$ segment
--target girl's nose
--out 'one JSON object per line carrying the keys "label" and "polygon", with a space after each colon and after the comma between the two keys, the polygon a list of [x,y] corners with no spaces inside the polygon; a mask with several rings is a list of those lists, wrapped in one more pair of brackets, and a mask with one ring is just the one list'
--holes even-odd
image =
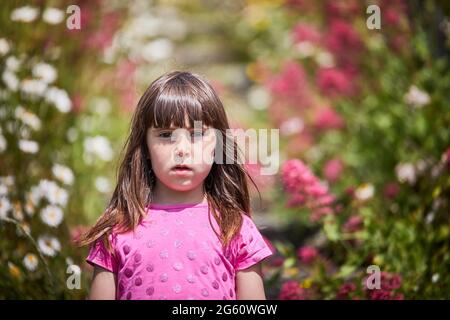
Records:
{"label": "girl's nose", "polygon": [[180,135],[180,137],[176,140],[178,140],[175,146],[174,151],[175,158],[183,158],[188,156],[190,152],[190,141],[184,135]]}

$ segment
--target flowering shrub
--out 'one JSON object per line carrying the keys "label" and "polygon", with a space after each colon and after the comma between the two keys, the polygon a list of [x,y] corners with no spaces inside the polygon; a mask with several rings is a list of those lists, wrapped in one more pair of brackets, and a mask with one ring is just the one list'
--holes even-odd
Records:
{"label": "flowering shrub", "polygon": [[[381,11],[382,30],[369,30],[365,24],[365,8],[372,3],[356,1],[341,2],[329,1],[288,1],[287,3],[255,4],[253,10],[258,12],[259,24],[247,19],[240,23],[241,32],[252,44],[247,52],[251,60],[247,73],[255,85],[264,88],[274,97],[267,109],[272,124],[281,128],[295,117],[298,124],[295,131],[280,130],[285,160],[281,167],[279,197],[285,199],[283,203],[274,202],[273,210],[291,224],[295,222],[305,236],[294,244],[276,240],[277,254],[266,271],[270,285],[277,288],[270,295],[282,299],[369,299],[448,298],[450,255],[449,203],[450,173],[448,169],[448,153],[450,140],[448,102],[449,80],[448,41],[440,43],[440,53],[426,41],[435,35],[423,28],[439,5],[428,0],[428,7],[418,7],[405,1],[378,1]],[[381,288],[373,288],[368,285],[367,277],[380,278]],[[438,34],[448,40],[448,28],[443,27]],[[381,272],[370,274],[371,266],[377,266]],[[282,46],[279,39],[286,39]]]}
{"label": "flowering shrub", "polygon": [[[82,53],[99,59],[99,51],[84,49],[94,43],[91,38],[84,39],[65,27],[67,4],[58,8],[44,5],[40,7],[29,6],[13,7],[14,3],[2,4],[3,19],[0,23],[7,36],[0,38],[0,246],[0,298],[83,298],[86,294],[86,279],[84,259],[85,251],[75,248],[71,241],[71,227],[85,222],[89,206],[99,209],[105,205],[102,201],[80,204],[72,200],[80,189],[86,189],[86,177],[92,176],[88,168],[101,172],[104,163],[112,160],[114,154],[108,138],[94,133],[93,123],[88,123],[87,117],[94,120],[87,112],[80,118],[74,117],[82,111],[83,104],[75,93],[81,73],[78,68],[84,68],[92,61],[75,58]],[[84,30],[96,35],[95,27],[83,19]],[[98,177],[98,184],[107,192],[108,179]],[[108,106],[103,101],[103,110],[100,105],[96,112],[105,112]],[[99,196],[91,192],[85,201]],[[76,161],[83,158],[79,153],[83,154],[85,162]],[[70,43],[64,37],[72,37]]]}

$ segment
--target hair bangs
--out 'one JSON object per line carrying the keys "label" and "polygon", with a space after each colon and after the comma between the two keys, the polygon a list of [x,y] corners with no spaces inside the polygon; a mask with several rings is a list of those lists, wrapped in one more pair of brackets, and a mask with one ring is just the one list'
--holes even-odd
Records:
{"label": "hair bangs", "polygon": [[194,128],[194,121],[201,121],[203,126],[211,126],[213,121],[211,114],[211,112],[207,109],[212,107],[212,103],[207,101],[202,104],[202,97],[195,91],[193,87],[188,84],[181,84],[179,83],[173,84],[169,82],[167,87],[165,88],[157,95],[153,105],[153,112],[150,113],[150,126],[157,128],[168,128],[172,126],[182,128]]}

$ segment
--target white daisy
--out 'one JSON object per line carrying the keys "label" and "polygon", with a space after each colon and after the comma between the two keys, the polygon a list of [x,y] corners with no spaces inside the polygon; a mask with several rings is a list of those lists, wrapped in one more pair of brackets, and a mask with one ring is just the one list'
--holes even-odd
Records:
{"label": "white daisy", "polygon": [[64,19],[64,12],[61,10],[56,8],[50,7],[48,9],[47,7],[43,13],[43,19],[46,23],[54,25],[57,24],[61,23]]}
{"label": "white daisy", "polygon": [[55,68],[51,65],[43,62],[40,62],[33,66],[32,73],[34,77],[38,78],[44,82],[48,84],[49,84],[55,81],[57,77],[57,72]]}
{"label": "white daisy", "polygon": [[31,6],[22,6],[24,7],[17,8],[12,11],[10,17],[12,21],[18,21],[28,23],[34,21],[37,17],[40,11],[36,8]]}
{"label": "white daisy", "polygon": [[19,68],[21,64],[21,60],[18,58],[14,56],[9,56],[6,60],[5,65],[6,63],[6,69],[9,71],[14,72],[18,71]]}
{"label": "white daisy", "polygon": [[264,87],[260,86],[253,86],[249,91],[247,96],[247,100],[250,106],[255,109],[258,110],[262,110],[267,109],[271,101],[271,97],[269,93]]}
{"label": "white daisy", "polygon": [[5,70],[2,74],[2,80],[5,84],[9,90],[13,91],[17,91],[17,90],[19,86],[19,81],[16,75],[12,72],[8,70]]}
{"label": "white daisy", "polygon": [[20,87],[20,88],[23,93],[32,97],[39,97],[43,96],[47,88],[47,83],[39,79],[26,79],[21,82]]}
{"label": "white daisy", "polygon": [[436,273],[434,275],[433,273],[431,280],[432,280],[432,284],[433,283],[439,282],[438,281],[440,277],[441,276],[437,273]]}
{"label": "white daisy", "polygon": [[413,106],[413,107],[420,108],[424,106],[430,102],[430,97],[427,92],[420,90],[417,86],[413,85],[409,88],[409,91],[405,94],[404,99],[405,102]]}
{"label": "white daisy", "polygon": [[172,54],[173,46],[172,42],[169,39],[161,38],[149,42],[142,47],[141,55],[146,61],[152,62],[162,60],[169,58]]}
{"label": "white daisy", "polygon": [[63,219],[63,212],[61,208],[57,206],[53,205],[49,205],[47,206],[41,210],[40,215],[42,221],[49,226],[54,227],[56,227],[60,225]]}
{"label": "white daisy", "polygon": [[53,257],[60,251],[61,247],[61,245],[59,241],[56,237],[47,235],[44,235],[39,237],[37,241],[39,250],[45,255],[52,257]]}
{"label": "white daisy", "polygon": [[2,182],[0,182],[0,197],[5,196],[8,194],[8,187]]}
{"label": "white daisy", "polygon": [[410,184],[414,184],[416,181],[416,171],[415,166],[411,163],[401,163],[396,166],[395,170],[397,177],[398,180],[402,183],[407,182]]}
{"label": "white daisy", "polygon": [[4,184],[8,187],[13,187],[15,182],[15,180],[14,176],[8,175],[10,176],[4,176],[0,177],[0,183]]}
{"label": "white daisy", "polygon": [[50,87],[46,92],[45,94],[45,98],[47,102],[54,104],[57,109],[61,112],[66,113],[70,111],[72,107],[72,102],[69,97],[66,91],[65,90],[54,87]]}
{"label": "white daisy", "polygon": [[38,206],[40,201],[42,198],[43,197],[43,193],[40,187],[41,186],[33,186],[31,189],[30,193],[29,191],[26,197],[27,201],[31,202],[34,206]]}
{"label": "white daisy", "polygon": [[355,196],[358,200],[363,201],[369,200],[369,199],[373,197],[374,193],[374,186],[371,184],[365,183],[358,187],[355,192]]}
{"label": "white daisy", "polygon": [[1,197],[0,200],[0,219],[2,218],[6,218],[8,215],[8,210],[9,212],[12,208],[11,202],[5,197]]}
{"label": "white daisy", "polygon": [[69,167],[58,164],[56,164],[52,167],[52,171],[55,177],[65,184],[70,185],[72,185],[74,180],[74,175],[72,171]]}
{"label": "white daisy", "polygon": [[34,271],[37,269],[38,263],[38,259],[36,255],[31,253],[27,253],[29,254],[26,254],[23,260],[23,263],[26,269],[30,271]]}
{"label": "white daisy", "polygon": [[39,146],[37,142],[35,141],[22,139],[20,140],[19,141],[19,147],[23,152],[35,154],[36,153],[39,151]]}
{"label": "white daisy", "polygon": [[113,156],[113,152],[109,141],[106,137],[100,136],[97,136],[93,137],[87,137],[84,142],[84,147],[85,153],[90,154],[96,155],[99,158],[105,161],[109,161],[112,160]]}
{"label": "white daisy", "polygon": [[106,177],[100,176],[95,179],[95,186],[98,191],[102,193],[107,193],[111,191],[111,185],[109,181]]}
{"label": "white daisy", "polygon": [[10,46],[8,41],[4,38],[0,38],[0,56],[3,56],[7,54],[10,50]]}
{"label": "white daisy", "polygon": [[33,113],[27,110],[21,106],[18,106],[15,111],[15,114],[16,118],[20,119],[23,123],[27,125],[33,129],[37,131],[41,128],[41,122],[40,118]]}
{"label": "white daisy", "polygon": [[64,207],[67,203],[68,199],[68,194],[66,190],[58,186],[55,182],[47,180],[41,180],[39,186],[41,190],[43,196],[45,196],[48,201],[52,204],[60,205]]}

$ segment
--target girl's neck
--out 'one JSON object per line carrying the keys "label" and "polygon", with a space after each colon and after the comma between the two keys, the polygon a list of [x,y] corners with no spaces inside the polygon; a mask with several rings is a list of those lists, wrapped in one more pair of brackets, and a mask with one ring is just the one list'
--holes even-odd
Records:
{"label": "girl's neck", "polygon": [[154,204],[162,204],[160,205],[169,204],[191,204],[206,203],[207,201],[206,196],[203,191],[203,185],[199,185],[198,187],[191,190],[185,191],[179,191],[171,189],[166,186],[158,181],[157,180],[153,194],[151,202]]}

